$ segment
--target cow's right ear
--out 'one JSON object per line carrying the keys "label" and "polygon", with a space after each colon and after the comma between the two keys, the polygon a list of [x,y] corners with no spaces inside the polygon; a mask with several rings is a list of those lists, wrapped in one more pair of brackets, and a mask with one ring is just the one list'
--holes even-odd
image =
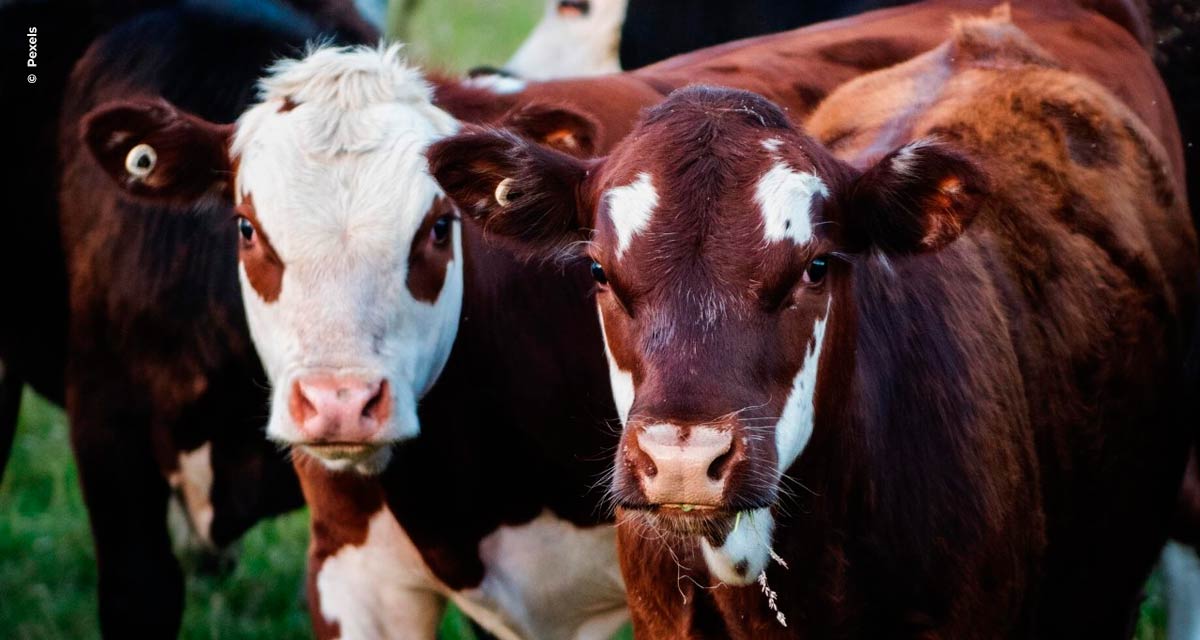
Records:
{"label": "cow's right ear", "polygon": [[154,202],[191,203],[208,195],[231,200],[233,173],[228,151],[234,125],[218,125],[182,111],[162,99],[107,102],[86,114],[81,125],[81,134],[84,144],[109,176],[127,193]]}
{"label": "cow's right ear", "polygon": [[500,238],[520,253],[531,255],[559,254],[570,251],[590,235],[590,207],[583,196],[589,165],[598,161],[585,161],[527,140],[509,131],[491,128],[467,127],[459,134],[435,143],[428,151],[431,173],[464,214],[481,223],[489,236]]}

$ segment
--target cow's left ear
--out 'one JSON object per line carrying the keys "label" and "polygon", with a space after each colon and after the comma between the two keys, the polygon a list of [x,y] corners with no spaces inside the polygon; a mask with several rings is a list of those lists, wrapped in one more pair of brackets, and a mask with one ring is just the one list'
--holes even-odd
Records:
{"label": "cow's left ear", "polygon": [[136,100],[104,103],[87,114],[81,123],[81,134],[84,144],[109,176],[127,193],[149,201],[189,204],[205,196],[214,196],[232,201],[232,169],[228,151],[233,125],[219,125],[185,112],[162,100]]}
{"label": "cow's left ear", "polygon": [[530,140],[565,153],[580,157],[589,157],[595,153],[599,124],[587,114],[562,106],[535,103],[524,106],[509,113],[497,124],[501,127],[512,131]]}
{"label": "cow's left ear", "polygon": [[974,218],[987,186],[985,177],[974,163],[958,152],[931,141],[918,141],[897,149],[883,158],[854,181],[844,202],[841,225],[846,250],[857,251],[874,248],[893,255],[936,251],[958,238]]}
{"label": "cow's left ear", "polygon": [[517,135],[510,130],[467,126],[458,134],[434,143],[427,151],[431,173],[465,216],[481,224],[489,234],[526,256],[557,256],[580,250],[580,242],[590,235],[590,205],[586,200],[584,185],[592,163],[551,149]]}

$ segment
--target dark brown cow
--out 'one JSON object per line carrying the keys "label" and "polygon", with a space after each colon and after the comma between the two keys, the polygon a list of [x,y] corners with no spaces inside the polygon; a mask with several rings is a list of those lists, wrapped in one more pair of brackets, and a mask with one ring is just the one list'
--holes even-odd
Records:
{"label": "dark brown cow", "polygon": [[701,87],[680,91],[654,110],[602,161],[580,162],[491,130],[470,130],[431,149],[434,171],[453,199],[494,233],[545,251],[583,250],[591,260],[617,404],[627,424],[616,457],[612,494],[622,511],[621,555],[637,632],[646,637],[907,637],[918,638],[1129,637],[1144,580],[1165,538],[1191,432],[1182,357],[1193,342],[1199,259],[1185,198],[1174,125],[1143,108],[1165,98],[1144,52],[1109,48],[1090,64],[1148,79],[1154,90],[1129,103],[1120,82],[1113,94],[1048,49],[1080,35],[1071,27],[1057,41],[1014,26],[1006,7],[990,19],[962,20],[946,43],[908,62],[850,83],[827,98],[802,134],[780,109],[754,93]]}
{"label": "dark brown cow", "polygon": [[[232,119],[253,96],[253,82],[267,63],[324,34],[355,42],[379,37],[346,2],[302,3],[313,13],[286,2],[237,0],[182,8],[176,2],[20,0],[0,8],[0,23],[15,29],[39,28],[37,83],[28,83],[24,71],[1,78],[7,140],[24,155],[0,180],[11,197],[0,244],[0,296],[8,302],[0,322],[0,458],[6,458],[22,387],[26,384],[67,409],[99,566],[101,631],[112,637],[168,637],[177,634],[183,602],[183,582],[167,531],[168,497],[177,493],[196,533],[206,545],[225,546],[260,519],[301,505],[302,495],[287,458],[261,438],[259,417],[267,411],[261,369],[245,329],[234,268],[215,256],[232,255],[235,245],[223,226],[165,208],[138,207],[140,222],[130,224],[129,205],[79,151],[78,118],[94,101],[129,95],[165,95],[215,119]],[[2,46],[23,45],[10,59],[24,59],[25,40],[5,38]]]}

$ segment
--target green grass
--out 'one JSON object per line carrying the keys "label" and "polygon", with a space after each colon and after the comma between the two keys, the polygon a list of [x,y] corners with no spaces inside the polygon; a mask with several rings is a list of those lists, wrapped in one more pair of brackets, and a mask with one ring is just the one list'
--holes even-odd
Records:
{"label": "green grass", "polygon": [[460,72],[481,65],[500,66],[505,63],[539,19],[541,10],[541,0],[419,0],[418,8],[407,25],[399,22],[400,12],[394,3],[392,10],[392,32],[398,40],[407,43],[409,56],[437,69]]}

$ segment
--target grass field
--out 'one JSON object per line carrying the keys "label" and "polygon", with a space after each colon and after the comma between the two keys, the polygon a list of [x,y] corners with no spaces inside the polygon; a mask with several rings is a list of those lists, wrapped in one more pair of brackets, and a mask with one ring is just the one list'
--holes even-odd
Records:
{"label": "grass field", "polygon": [[[62,412],[31,393],[25,394],[14,453],[0,490],[0,638],[23,640],[86,640],[98,637],[94,564],[88,525],[69,448],[67,424]],[[307,533],[306,514],[301,512],[256,526],[241,542],[237,565],[217,575],[192,575],[188,580],[183,637],[196,640],[302,638],[311,637],[301,594]],[[502,64],[536,21],[540,3],[536,0],[421,0],[418,11],[404,30],[410,55],[449,70],[460,70],[479,64]],[[1160,593],[1152,581],[1137,640],[1165,639]],[[439,636],[451,640],[472,638],[468,625],[456,612],[449,613]]]}

